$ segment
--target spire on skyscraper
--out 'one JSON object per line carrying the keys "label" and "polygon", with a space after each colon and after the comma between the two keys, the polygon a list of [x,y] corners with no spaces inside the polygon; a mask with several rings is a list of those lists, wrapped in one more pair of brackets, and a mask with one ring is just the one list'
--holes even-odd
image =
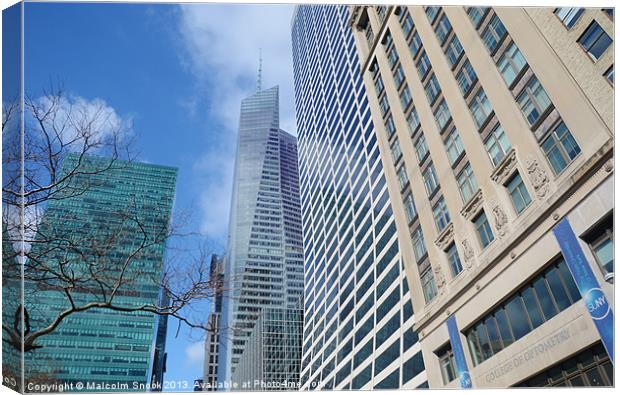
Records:
{"label": "spire on skyscraper", "polygon": [[259,64],[257,82],[257,92],[261,91],[262,87],[262,48],[259,48]]}

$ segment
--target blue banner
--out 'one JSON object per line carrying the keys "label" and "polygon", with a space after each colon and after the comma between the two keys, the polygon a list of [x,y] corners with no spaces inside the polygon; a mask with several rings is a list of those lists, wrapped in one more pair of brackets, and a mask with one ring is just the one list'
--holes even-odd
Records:
{"label": "blue banner", "polygon": [[552,230],[560,246],[564,258],[601,338],[604,347],[612,362],[614,361],[613,354],[614,335],[613,330],[614,318],[610,305],[581,248],[574,232],[568,220],[565,218]]}
{"label": "blue banner", "polygon": [[472,383],[464,353],[460,337],[460,335],[454,315],[451,315],[447,321],[447,325],[449,334],[450,342],[454,356],[456,365],[456,373],[460,382],[461,388],[472,388]]}

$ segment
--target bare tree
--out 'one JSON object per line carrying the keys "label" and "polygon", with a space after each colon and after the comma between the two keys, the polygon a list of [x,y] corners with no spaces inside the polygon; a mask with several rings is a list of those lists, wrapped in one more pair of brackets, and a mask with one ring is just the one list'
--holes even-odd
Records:
{"label": "bare tree", "polygon": [[[74,100],[59,89],[55,89],[38,98],[27,97],[24,104],[23,142],[20,137],[19,106],[5,106],[2,120],[3,150],[3,290],[12,295],[4,296],[3,341],[15,350],[29,352],[41,347],[40,339],[56,330],[62,323],[75,314],[95,309],[105,309],[124,313],[143,312],[155,315],[173,317],[192,328],[215,332],[204,315],[189,313],[195,303],[210,299],[224,291],[222,282],[209,277],[209,249],[205,247],[191,254],[184,254],[182,262],[172,260],[165,263],[162,273],[147,270],[141,262],[154,254],[172,237],[181,237],[180,224],[170,220],[165,207],[153,207],[165,220],[154,223],[143,216],[139,198],[122,209],[106,214],[106,221],[87,232],[79,229],[73,232],[57,229],[45,213],[50,202],[78,197],[107,181],[106,175],[123,168],[135,159],[131,126],[118,119],[105,104]],[[127,296],[135,295],[137,286],[146,282],[162,290],[166,297],[157,302],[139,304],[127,303]],[[57,313],[36,311],[45,307],[32,303],[41,292],[51,293],[64,300],[64,308]],[[105,158],[94,167],[89,158],[94,155]],[[70,222],[77,219],[66,213],[62,220]],[[18,296],[23,278],[24,302]],[[70,154],[73,160],[66,160]]]}

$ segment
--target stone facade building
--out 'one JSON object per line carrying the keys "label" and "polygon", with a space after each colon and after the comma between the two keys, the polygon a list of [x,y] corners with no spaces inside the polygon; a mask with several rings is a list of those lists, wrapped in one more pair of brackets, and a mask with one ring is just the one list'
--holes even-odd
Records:
{"label": "stone facade building", "polygon": [[612,385],[612,358],[605,350],[614,342],[603,322],[613,316],[613,166],[614,20],[613,9],[383,6],[352,6],[351,21],[395,215],[401,250],[415,312],[415,328],[419,335],[430,387],[476,387]]}

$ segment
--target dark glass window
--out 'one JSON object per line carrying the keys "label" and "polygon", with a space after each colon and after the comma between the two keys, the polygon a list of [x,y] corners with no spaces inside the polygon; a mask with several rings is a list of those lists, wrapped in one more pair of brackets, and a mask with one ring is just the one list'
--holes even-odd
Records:
{"label": "dark glass window", "polygon": [[566,27],[569,29],[576,24],[583,12],[585,8],[567,7],[562,7],[560,8],[556,8],[554,12]]}
{"label": "dark glass window", "polygon": [[516,387],[556,387],[560,386],[577,387],[613,386],[613,368],[610,360],[601,343],[596,343],[595,345],[581,352],[575,356],[559,363],[553,366],[542,373],[521,383],[514,386]]}
{"label": "dark glass window", "polygon": [[596,21],[593,21],[578,41],[579,43],[593,60],[598,60],[603,54],[613,41],[605,31],[600,26]]}
{"label": "dark glass window", "polygon": [[478,321],[469,329],[465,332],[468,342],[470,353],[475,365],[480,363],[529,333],[534,329],[550,319],[558,313],[576,302],[580,299],[574,282],[563,259],[559,259],[542,273],[511,295],[507,301],[503,303],[493,311]]}
{"label": "dark glass window", "polygon": [[561,173],[576,156],[580,153],[580,149],[569,130],[563,122],[561,122],[553,129],[548,138],[543,141],[542,147],[555,173],[557,174]]}

